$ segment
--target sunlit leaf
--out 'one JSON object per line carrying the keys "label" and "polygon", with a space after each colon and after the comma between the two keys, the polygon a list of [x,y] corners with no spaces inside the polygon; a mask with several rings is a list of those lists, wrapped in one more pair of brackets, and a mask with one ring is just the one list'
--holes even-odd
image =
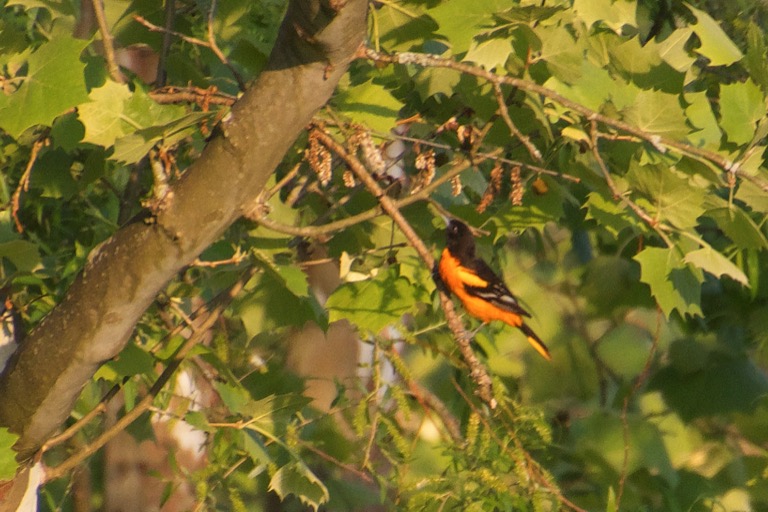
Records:
{"label": "sunlit leaf", "polygon": [[11,433],[5,428],[0,428],[0,481],[7,481],[13,478],[17,470],[19,464],[16,460],[16,453],[12,448],[18,439],[18,435]]}
{"label": "sunlit leaf", "polygon": [[688,134],[689,130],[684,113],[678,96],[657,91],[649,90],[640,91],[631,106],[623,111],[625,120],[646,132],[672,138],[681,138]]}
{"label": "sunlit leaf", "polygon": [[729,140],[734,143],[743,144],[751,141],[755,130],[755,123],[765,115],[765,105],[763,93],[753,81],[749,80],[743,83],[734,83],[720,86],[720,101],[721,125]]}
{"label": "sunlit leaf", "polygon": [[641,275],[640,280],[650,286],[651,293],[667,317],[675,310],[682,314],[698,315],[702,314],[700,303],[701,299],[701,280],[690,272],[678,255],[674,253],[674,249],[647,247],[633,258],[641,264]]}
{"label": "sunlit leaf", "polygon": [[285,499],[286,495],[293,494],[298,497],[303,504],[313,508],[316,512],[320,506],[328,501],[330,497],[328,490],[321,480],[304,464],[300,462],[292,462],[280,468],[272,477],[269,484],[269,490],[274,491],[281,499]]}
{"label": "sunlit leaf", "polygon": [[13,137],[17,137],[28,128],[37,125],[50,125],[57,116],[87,99],[83,72],[85,65],[80,60],[80,55],[89,41],[65,37],[59,37],[43,45],[29,56],[27,60],[28,70],[26,76],[20,78],[21,85],[10,97],[0,93],[0,127]]}
{"label": "sunlit leaf", "polygon": [[687,253],[684,259],[684,261],[710,273],[718,277],[726,275],[744,285],[749,286],[748,280],[744,272],[723,255],[710,247],[706,247],[701,249]]}
{"label": "sunlit leaf", "polygon": [[703,11],[695,8],[689,4],[685,4],[697,19],[697,23],[691,26],[692,30],[699,38],[701,45],[697,50],[698,53],[709,59],[711,65],[716,66],[729,65],[741,59],[743,56],[739,49],[725,33],[717,22],[710,15]]}
{"label": "sunlit leaf", "polygon": [[415,307],[416,301],[424,298],[422,289],[412,287],[405,278],[395,276],[390,272],[383,272],[374,279],[342,284],[329,298],[326,305],[329,311],[329,318],[331,322],[343,319],[347,319],[363,331],[376,334],[384,328],[391,325],[400,325],[403,314],[410,311]]}

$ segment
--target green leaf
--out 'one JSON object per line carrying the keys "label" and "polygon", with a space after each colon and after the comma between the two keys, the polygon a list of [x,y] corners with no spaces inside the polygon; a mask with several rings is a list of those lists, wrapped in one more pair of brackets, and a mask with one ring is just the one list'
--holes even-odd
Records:
{"label": "green leaf", "polygon": [[[724,207],[707,211],[706,215],[714,220],[717,225],[725,234],[729,238],[734,242],[739,249],[752,249],[757,250],[768,249],[768,241],[758,225],[741,208],[735,207]],[[762,197],[765,199],[766,195],[761,193]]]}
{"label": "green leaf", "polygon": [[554,78],[547,81],[545,86],[574,101],[596,111],[603,111],[605,104],[609,102],[618,110],[624,109],[634,104],[636,97],[640,91],[637,86],[622,79],[613,77],[607,70],[585,59],[582,63],[580,78],[570,86]]}
{"label": "green leaf", "polygon": [[479,33],[482,28],[491,23],[492,19],[491,15],[509,7],[508,0],[484,0],[480,2],[473,0],[452,0],[441,3],[428,11],[429,16],[436,21],[439,27],[437,33],[445,37],[454,55],[466,52],[469,48],[473,37]]}
{"label": "green leaf", "polygon": [[601,194],[597,192],[590,192],[586,201],[587,213],[586,219],[595,219],[603,229],[605,229],[615,237],[625,228],[629,228],[636,231],[640,228],[640,222],[632,212],[624,205],[617,201],[611,201],[607,199]]}
{"label": "green leaf", "polygon": [[269,454],[259,434],[253,430],[247,429],[244,431],[243,442],[244,448],[256,465],[261,466],[269,464],[273,462],[272,458]]}
{"label": "green leaf", "polygon": [[660,55],[656,52],[656,48],[652,44],[641,45],[639,38],[636,36],[617,45],[608,48],[612,58],[611,62],[618,66],[623,71],[632,75],[645,74],[660,66],[662,60]]}
{"label": "green leaf", "polygon": [[745,273],[723,255],[710,247],[703,248],[687,253],[684,259],[685,263],[691,264],[718,277],[725,275],[748,287],[749,283]]}
{"label": "green leaf", "polygon": [[677,479],[677,475],[670,463],[661,434],[657,428],[636,414],[628,414],[627,423],[628,444],[625,440],[625,428],[618,413],[606,412],[596,412],[581,420],[573,421],[572,434],[578,451],[585,451],[602,460],[619,475],[624,471],[630,474],[639,469],[644,468],[659,475],[673,485]]}
{"label": "green leaf", "polygon": [[737,144],[744,144],[751,141],[755,132],[755,123],[765,115],[765,101],[761,90],[751,79],[743,83],[738,82],[720,86],[720,103],[721,125],[727,136],[728,140]]}
{"label": "green leaf", "polygon": [[650,352],[651,344],[651,335],[647,330],[633,324],[622,323],[606,332],[597,342],[597,351],[601,361],[609,367],[616,374],[627,380],[631,380],[643,370]]}
{"label": "green leaf", "polygon": [[688,27],[684,27],[676,30],[662,41],[657,43],[655,40],[648,44],[653,44],[657,46],[657,50],[662,59],[673,68],[680,72],[687,72],[692,66],[695,61],[695,57],[690,54],[686,48],[686,45],[694,32]]}
{"label": "green leaf", "polygon": [[448,97],[452,96],[461,79],[461,75],[453,70],[445,68],[425,68],[417,73],[414,82],[414,87],[422,100],[426,99],[437,94],[443,94]]}
{"label": "green leaf", "polygon": [[329,311],[329,322],[346,319],[358,326],[361,330],[375,334],[390,325],[400,325],[403,314],[413,310],[417,301],[423,299],[424,292],[418,287],[414,287],[404,278],[396,276],[391,272],[381,272],[376,278],[343,284],[329,297],[326,306]]}
{"label": "green leaf", "polygon": [[635,26],[635,12],[637,7],[636,2],[625,0],[574,0],[573,8],[588,27],[592,27],[597,21],[601,21],[612,30],[617,33],[620,33],[625,25]]}
{"label": "green leaf", "polygon": [[667,317],[676,309],[680,314],[702,315],[700,303],[701,287],[699,278],[692,274],[677,255],[674,249],[651,247],[647,247],[633,258],[641,265],[641,275],[640,280],[650,286],[652,296],[656,299],[659,306]]}
{"label": "green leaf", "polygon": [[83,72],[85,66],[80,60],[80,55],[89,42],[69,37],[61,37],[44,44],[27,58],[28,71],[26,77],[18,77],[21,81],[21,86],[10,96],[0,95],[0,127],[15,138],[31,126],[42,125],[50,126],[55,118],[67,110],[85,101],[87,97]]}
{"label": "green leaf", "polygon": [[566,28],[558,26],[559,27],[542,27],[537,30],[537,34],[542,41],[542,47],[540,58],[545,61],[551,74],[565,83],[573,83],[581,77],[582,65],[584,58],[584,51]]}
{"label": "green leaf", "polygon": [[679,228],[690,228],[696,226],[698,217],[705,211],[703,206],[706,196],[705,190],[698,188],[685,179],[680,177],[671,169],[663,165],[641,165],[632,161],[629,171],[626,175],[626,180],[635,192],[643,196],[648,202],[637,200],[655,220],[667,222]]}
{"label": "green leaf", "polygon": [[705,366],[701,369],[693,371],[681,370],[676,365],[676,358],[688,359],[687,353],[676,353],[671,365],[659,370],[649,383],[650,388],[660,390],[669,406],[675,410],[684,420],[689,421],[695,418],[705,416],[719,416],[735,411],[750,412],[768,392],[768,380],[763,372],[757,368],[746,358],[734,358],[719,352],[711,352]]}
{"label": "green leaf", "polygon": [[0,243],[0,258],[6,259],[12,263],[19,272],[30,272],[36,268],[40,263],[40,255],[37,245],[25,240],[11,240],[11,241]]}
{"label": "green leaf", "polygon": [[434,38],[433,33],[437,26],[434,21],[424,14],[418,6],[411,4],[406,9],[402,3],[395,4],[381,4],[379,9],[371,10],[370,14],[374,27],[371,41],[376,44],[375,35],[377,30],[379,35],[379,43],[389,51],[407,51],[419,49],[423,46],[424,42]]}
{"label": "green leaf", "polygon": [[356,123],[362,124],[378,132],[387,133],[395,126],[402,104],[383,86],[373,81],[368,81],[358,85],[350,86],[341,90],[334,101],[339,108]]}
{"label": "green leaf", "polygon": [[172,105],[160,105],[153,100],[141,89],[131,92],[126,85],[108,82],[103,86],[93,90],[89,96],[91,101],[80,106],[79,111],[80,119],[86,130],[84,141],[106,147],[115,146],[115,152],[111,159],[128,163],[135,162],[144,157],[155,144],[162,140],[167,144],[172,144],[210,114],[206,113],[187,113],[183,107]]}
{"label": "green leaf", "polygon": [[690,130],[686,123],[686,118],[678,96],[661,92],[656,90],[642,90],[637,95],[632,105],[623,111],[625,121],[646,132],[672,138],[684,138]]}
{"label": "green leaf", "polygon": [[132,93],[126,84],[119,84],[108,80],[103,86],[92,90],[89,95],[90,101],[81,105],[78,109],[79,118],[85,127],[85,134],[84,141],[107,147],[112,146],[117,138],[136,130],[139,126],[129,118],[123,118],[125,107],[125,102],[131,97]]}
{"label": "green leaf", "polygon": [[19,466],[16,460],[16,453],[13,449],[13,446],[20,436],[9,432],[7,428],[0,428],[0,481],[7,481],[12,480]]}
{"label": "green leaf", "polygon": [[737,198],[745,203],[754,211],[764,213],[768,213],[768,194],[765,193],[760,186],[746,180],[742,180],[736,193],[736,198]]}
{"label": "green leaf", "polygon": [[693,126],[696,130],[689,133],[686,137],[693,146],[709,148],[714,150],[719,149],[722,133],[712,110],[710,102],[706,92],[688,93],[684,95],[685,101],[689,104],[685,110],[685,114]]}
{"label": "green leaf", "polygon": [[747,51],[746,58],[744,63],[749,72],[750,77],[760,85],[763,91],[768,91],[768,54],[764,37],[764,31],[753,21],[750,19],[747,32]]}
{"label": "green leaf", "polygon": [[491,38],[479,42],[473,41],[463,61],[468,62],[472,62],[488,70],[492,70],[496,68],[502,69],[512,51],[512,44],[510,40],[505,38]]}
{"label": "green leaf", "polygon": [[94,376],[94,379],[102,378],[109,382],[113,382],[122,377],[140,375],[153,375],[155,360],[149,353],[132,343],[128,343],[118,356],[101,366]]}
{"label": "green leaf", "polygon": [[564,212],[563,204],[566,199],[563,195],[563,191],[554,179],[542,178],[546,183],[548,189],[546,193],[540,194],[528,190],[523,197],[523,204],[518,206],[512,206],[508,203],[490,220],[501,227],[503,231],[512,231],[519,232],[529,228],[543,230],[546,223],[556,222],[562,218]]}
{"label": "green leaf", "polygon": [[17,6],[21,6],[26,10],[37,8],[43,8],[48,10],[54,19],[65,16],[74,16],[75,13],[71,3],[59,0],[8,0],[6,3],[6,7]]}
{"label": "green leaf", "polygon": [[328,490],[321,480],[303,463],[299,461],[294,461],[280,468],[272,477],[269,484],[269,490],[273,491],[283,500],[287,495],[292,494],[298,497],[303,504],[312,507],[316,512],[322,504],[327,503],[330,497]]}
{"label": "green leaf", "polygon": [[79,121],[75,112],[71,112],[57,118],[54,122],[51,131],[51,136],[54,148],[60,148],[67,152],[72,152],[77,146],[83,138],[85,134],[83,125]]}
{"label": "green leaf", "polygon": [[691,28],[698,37],[702,45],[696,51],[701,55],[707,58],[712,66],[727,66],[741,59],[743,56],[739,49],[725,33],[717,22],[710,15],[703,11],[695,8],[689,4],[685,4],[697,19],[697,23],[692,25]]}

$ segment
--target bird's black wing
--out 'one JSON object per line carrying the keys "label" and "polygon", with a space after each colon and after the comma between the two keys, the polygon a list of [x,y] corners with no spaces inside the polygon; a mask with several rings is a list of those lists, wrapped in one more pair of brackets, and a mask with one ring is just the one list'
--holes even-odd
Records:
{"label": "bird's black wing", "polygon": [[479,258],[474,258],[469,267],[478,277],[488,284],[482,287],[466,285],[465,290],[471,294],[488,301],[505,310],[527,317],[531,316],[519,303],[515,297],[505,284],[483,260]]}

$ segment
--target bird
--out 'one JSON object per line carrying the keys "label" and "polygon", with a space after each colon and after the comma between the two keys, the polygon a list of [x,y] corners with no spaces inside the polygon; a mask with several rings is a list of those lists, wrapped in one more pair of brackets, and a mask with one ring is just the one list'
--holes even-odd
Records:
{"label": "bird", "polygon": [[519,303],[500,277],[477,255],[474,238],[468,226],[462,222],[454,219],[449,222],[446,231],[446,245],[432,273],[438,288],[458,297],[467,313],[485,323],[492,321],[501,321],[522,331],[528,341],[538,353],[548,361],[552,360],[550,351],[541,339],[525,322],[525,317],[531,316]]}

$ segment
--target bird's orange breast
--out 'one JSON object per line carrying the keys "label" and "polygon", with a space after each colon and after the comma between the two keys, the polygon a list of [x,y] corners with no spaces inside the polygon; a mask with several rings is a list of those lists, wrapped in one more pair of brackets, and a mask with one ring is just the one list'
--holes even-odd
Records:
{"label": "bird's orange breast", "polygon": [[446,248],[442,253],[438,269],[441,278],[449,290],[458,297],[467,313],[484,322],[496,320],[504,322],[514,327],[519,327],[522,323],[522,316],[503,309],[479,297],[474,296],[467,292],[465,286],[481,288],[487,287],[489,283],[470,270],[462,266],[459,260],[452,255]]}

